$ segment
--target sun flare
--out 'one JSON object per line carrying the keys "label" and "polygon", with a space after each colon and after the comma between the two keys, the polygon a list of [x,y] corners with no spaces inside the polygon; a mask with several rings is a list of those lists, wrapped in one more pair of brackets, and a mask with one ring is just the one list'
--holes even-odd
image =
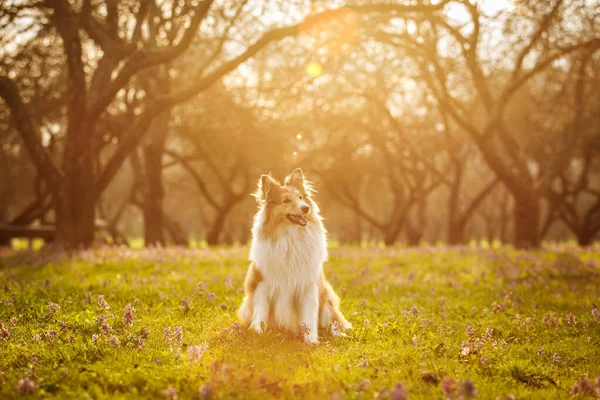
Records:
{"label": "sun flare", "polygon": [[315,78],[319,77],[323,72],[323,67],[320,63],[316,62],[311,62],[307,64],[306,68],[306,72],[310,77]]}

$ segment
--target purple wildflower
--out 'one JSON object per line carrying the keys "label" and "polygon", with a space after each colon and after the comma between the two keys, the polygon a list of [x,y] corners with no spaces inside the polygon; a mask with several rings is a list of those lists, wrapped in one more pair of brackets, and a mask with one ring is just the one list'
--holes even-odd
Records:
{"label": "purple wildflower", "polygon": [[149,330],[146,328],[142,328],[140,331],[140,333],[141,337],[145,339],[148,338],[149,334]]}
{"label": "purple wildflower", "polygon": [[225,280],[225,287],[230,290],[234,288],[233,280],[231,275],[228,275]]}
{"label": "purple wildflower", "polygon": [[463,381],[462,383],[459,391],[462,399],[466,399],[464,400],[471,399],[477,396],[477,391],[472,381],[467,379],[467,380]]}
{"label": "purple wildflower", "polygon": [[197,287],[199,291],[205,291],[207,290],[207,286],[206,284],[202,282],[198,282]]}
{"label": "purple wildflower", "polygon": [[135,309],[131,304],[127,304],[124,308],[123,320],[123,324],[127,326],[132,326],[133,324],[134,315]]}
{"label": "purple wildflower", "polygon": [[46,338],[52,343],[55,341],[57,335],[57,331],[55,330],[50,330],[45,333]]}
{"label": "purple wildflower", "polygon": [[204,343],[202,346],[194,345],[188,348],[188,357],[191,361],[196,362],[197,362],[201,359],[208,347],[208,343]]}
{"label": "purple wildflower", "polygon": [[391,395],[390,399],[393,400],[408,400],[408,395],[406,390],[404,386],[400,383],[396,383],[394,390]]}
{"label": "purple wildflower", "polygon": [[0,339],[4,340],[8,340],[8,339],[10,336],[10,331],[7,330],[2,322],[0,322]]}
{"label": "purple wildflower", "polygon": [[338,321],[334,321],[331,325],[331,332],[334,337],[343,336],[345,336],[344,335],[342,331],[340,323]]}
{"label": "purple wildflower", "polygon": [[58,304],[54,303],[51,301],[49,301],[49,303],[48,308],[50,312],[54,314],[55,313],[60,309],[60,306]]}
{"label": "purple wildflower", "polygon": [[183,328],[180,326],[175,326],[173,330],[173,337],[172,335],[173,341],[177,344],[182,344],[183,340]]}
{"label": "purple wildflower", "polygon": [[212,383],[207,383],[209,384],[202,385],[199,389],[199,393],[202,397],[206,398],[210,398],[212,395],[214,391],[214,388]]}
{"label": "purple wildflower", "polygon": [[104,297],[104,295],[99,295],[97,300],[98,306],[102,309],[109,309],[110,307],[108,303],[106,301]]}
{"label": "purple wildflower", "polygon": [[455,397],[456,389],[456,381],[448,376],[443,377],[442,386],[442,390],[445,398],[448,399],[452,399]]}
{"label": "purple wildflower", "polygon": [[9,323],[11,327],[15,327],[16,325],[17,319],[18,318],[14,317],[10,319]]}
{"label": "purple wildflower", "polygon": [[101,330],[104,335],[107,335],[113,332],[113,330],[111,326],[107,323],[106,322],[102,322],[101,327],[100,325]]}
{"label": "purple wildflower", "polygon": [[473,353],[475,353],[474,352],[469,341],[463,341],[461,345],[461,350],[460,354],[464,356],[467,356]]}
{"label": "purple wildflower", "polygon": [[594,305],[593,303],[592,315],[596,321],[600,321],[600,311],[595,303]]}
{"label": "purple wildflower", "polygon": [[180,308],[183,313],[186,314],[188,313],[190,309],[191,301],[189,297],[184,297],[180,302]]}
{"label": "purple wildflower", "polygon": [[368,389],[371,383],[370,380],[365,378],[358,384],[357,390],[359,391],[363,391]]}
{"label": "purple wildflower", "polygon": [[115,336],[111,336],[110,341],[110,343],[111,347],[116,348],[120,347],[120,343],[121,345],[119,338]]}
{"label": "purple wildflower", "polygon": [[20,379],[16,386],[16,388],[17,392],[21,395],[26,394],[30,394],[35,392],[36,387],[35,383],[28,378],[24,378]]}
{"label": "purple wildflower", "polygon": [[177,399],[178,397],[177,391],[171,386],[168,387],[168,388],[161,391],[162,396],[166,399]]}
{"label": "purple wildflower", "polygon": [[210,291],[207,295],[207,300],[211,302],[215,300],[216,300],[217,297],[215,293],[211,292]]}
{"label": "purple wildflower", "polygon": [[303,323],[299,328],[299,332],[302,338],[304,339],[305,343],[307,343],[309,338],[310,333],[310,329],[308,325],[305,323]]}
{"label": "purple wildflower", "polygon": [[136,350],[139,352],[140,351],[144,348],[145,344],[145,339],[143,338],[139,338],[138,341],[138,346]]}
{"label": "purple wildflower", "polygon": [[268,383],[268,378],[264,375],[260,375],[258,379],[257,386],[260,390],[260,388],[264,388]]}
{"label": "purple wildflower", "polygon": [[580,394],[583,396],[594,396],[595,392],[593,383],[589,380],[584,378],[579,381],[580,382],[575,383],[570,392],[570,395],[575,395]]}
{"label": "purple wildflower", "polygon": [[492,309],[494,313],[498,313],[506,311],[506,306],[503,304],[498,304],[498,303],[494,301],[492,304]]}
{"label": "purple wildflower", "polygon": [[62,332],[65,332],[69,330],[71,326],[70,325],[69,323],[62,321],[58,321],[58,323],[60,327]]}
{"label": "purple wildflower", "polygon": [[466,333],[467,337],[472,338],[474,338],[475,334],[475,331],[472,325],[468,325],[466,329]]}

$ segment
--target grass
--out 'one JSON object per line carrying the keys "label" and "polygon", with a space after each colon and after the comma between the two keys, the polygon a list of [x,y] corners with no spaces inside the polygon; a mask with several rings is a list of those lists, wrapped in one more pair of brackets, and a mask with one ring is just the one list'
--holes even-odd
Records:
{"label": "grass", "polygon": [[[441,246],[418,249],[334,248],[325,270],[342,299],[342,310],[355,327],[347,337],[333,337],[321,332],[320,345],[306,345],[296,336],[270,331],[260,337],[237,324],[236,311],[242,299],[241,289],[247,264],[247,251],[244,247],[185,250],[179,249],[97,249],[71,256],[8,251],[0,257],[0,322],[0,398],[12,398],[20,395],[42,398],[218,398],[388,398],[401,399],[401,389],[393,393],[396,383],[402,383],[410,399],[468,398],[470,380],[480,398],[555,399],[569,398],[573,386],[585,378],[594,383],[600,372],[600,322],[591,312],[600,301],[599,248],[553,247],[537,252],[522,252],[507,248],[446,248]],[[131,327],[123,314],[127,303],[135,308]],[[98,297],[103,296],[110,309],[100,307]]]}

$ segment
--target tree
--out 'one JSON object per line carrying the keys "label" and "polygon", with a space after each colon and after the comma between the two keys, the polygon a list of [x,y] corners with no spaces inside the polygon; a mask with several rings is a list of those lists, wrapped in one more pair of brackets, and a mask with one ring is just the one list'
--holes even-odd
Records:
{"label": "tree", "polygon": [[[476,3],[460,1],[470,18],[460,26],[456,21],[437,15],[428,15],[418,21],[418,35],[380,30],[375,34],[382,41],[402,49],[420,65],[422,76],[441,107],[459,127],[469,134],[489,166],[512,194],[514,202],[515,242],[520,247],[538,246],[539,242],[540,204],[545,186],[553,179],[556,168],[539,168],[546,173],[538,175],[531,169],[531,156],[523,146],[519,131],[513,128],[506,117],[506,110],[517,93],[559,60],[567,60],[584,52],[596,52],[600,46],[600,38],[588,35],[595,30],[573,30],[558,16],[567,10],[578,17],[591,10],[583,4],[563,4],[562,0],[544,3],[525,1],[508,16],[499,15],[495,18],[504,24],[506,33],[495,50],[483,37],[492,37],[489,31],[483,36],[482,29],[494,29],[483,25],[484,17]],[[514,26],[525,23],[529,28],[524,35],[517,34]],[[562,166],[563,152],[558,152],[550,163]],[[475,109],[479,118],[472,118]]]}
{"label": "tree", "polygon": [[[227,37],[216,38],[201,30],[204,37],[215,46],[213,55],[190,76],[198,77],[192,84],[184,80],[173,84],[177,89],[141,106],[132,120],[124,121],[118,108],[133,79],[144,70],[172,62],[184,53],[198,38],[199,29],[209,14],[217,21],[236,17],[227,11],[214,13],[213,1],[178,1],[172,4],[145,2],[114,1],[98,3],[85,0],[79,9],[67,0],[49,0],[43,4],[38,2],[4,3],[0,11],[3,22],[3,38],[13,45],[12,33],[20,29],[19,20],[33,38],[20,46],[16,52],[5,59],[0,75],[0,95],[10,110],[16,127],[30,156],[50,189],[56,214],[57,239],[68,246],[88,246],[93,240],[95,206],[100,196],[129,155],[145,135],[154,118],[174,106],[192,98],[272,42],[297,33],[302,24],[269,30],[240,53],[226,61],[216,61]],[[36,48],[57,65],[66,64],[67,69],[64,73],[57,67],[58,75],[45,82],[60,110],[60,118],[50,122],[60,126],[64,149],[59,162],[48,154],[42,140],[42,131],[47,122],[39,121],[32,105],[37,102],[37,93],[28,86],[32,82],[31,70],[38,74],[41,63],[34,68],[24,68],[35,57],[31,52],[33,42],[37,44]],[[441,5],[366,5],[355,8],[362,12],[430,12],[438,10]],[[102,145],[101,125],[110,125],[120,118],[119,135],[110,147]],[[22,67],[15,77],[6,71],[20,63]],[[149,28],[158,16],[158,29],[153,32]],[[244,7],[244,3],[230,2],[231,8]],[[326,18],[333,12],[327,12],[314,18]],[[148,37],[148,33],[158,33],[158,37]],[[42,43],[54,43],[45,49]],[[29,25],[23,19],[35,21]]]}

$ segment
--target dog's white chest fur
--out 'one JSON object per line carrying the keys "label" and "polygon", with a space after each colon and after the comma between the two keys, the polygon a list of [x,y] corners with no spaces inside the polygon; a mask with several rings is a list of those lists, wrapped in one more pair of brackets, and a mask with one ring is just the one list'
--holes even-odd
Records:
{"label": "dog's white chest fur", "polygon": [[310,223],[306,226],[289,225],[278,234],[276,240],[261,239],[260,230],[264,222],[264,209],[255,215],[255,223],[253,229],[253,240],[250,252],[250,258],[262,273],[264,278],[272,288],[284,288],[289,289],[301,287],[318,282],[323,263],[327,258],[327,252],[326,235],[322,228],[314,223]]}

